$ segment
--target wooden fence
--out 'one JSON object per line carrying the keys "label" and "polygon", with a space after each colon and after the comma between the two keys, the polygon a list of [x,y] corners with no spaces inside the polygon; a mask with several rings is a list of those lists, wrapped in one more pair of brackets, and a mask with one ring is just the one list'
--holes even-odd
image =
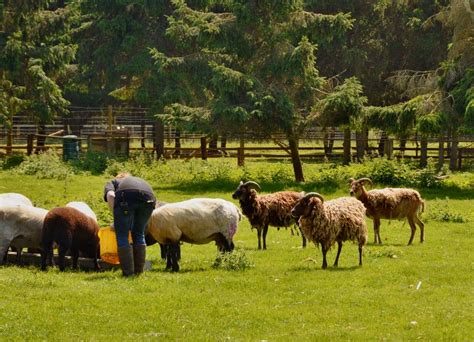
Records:
{"label": "wooden fence", "polygon": [[[178,158],[186,160],[193,158],[207,159],[212,158],[235,158],[238,166],[242,166],[247,158],[259,158],[288,160],[291,156],[288,148],[282,144],[271,146],[269,141],[260,142],[257,146],[245,146],[243,141],[229,141],[226,145],[239,145],[235,147],[210,147],[208,137],[192,137],[186,136],[186,148],[179,145],[162,147],[164,158]],[[83,152],[88,151],[102,152],[110,155],[118,154],[123,155],[140,151],[156,155],[157,148],[154,140],[141,136],[130,136],[126,130],[119,134],[115,133],[90,135],[86,138],[77,137],[78,148]],[[61,153],[65,150],[64,137],[56,134],[49,135],[29,134],[26,139],[26,144],[0,145],[0,154],[23,153],[29,154],[36,153],[50,149],[54,149]],[[375,157],[382,156],[389,158],[401,158],[420,159],[422,154],[419,140],[406,140],[406,147],[394,146],[394,139],[388,139],[383,150],[378,149],[379,139],[365,139],[363,143],[365,156]],[[318,160],[337,160],[343,158],[343,139],[337,138],[332,140],[333,146],[329,149],[323,145],[321,141],[309,141],[300,145],[312,145],[299,147],[300,158],[305,161]],[[457,167],[461,168],[465,161],[474,159],[474,140],[462,139],[458,150]],[[426,149],[427,157],[437,160],[440,156],[446,160],[450,160],[450,149],[445,147],[440,155],[440,147],[432,147],[439,142],[432,140]],[[357,153],[356,142],[353,138],[351,142],[351,154],[352,160],[357,160]],[[38,141],[46,139],[46,145],[38,145]]]}

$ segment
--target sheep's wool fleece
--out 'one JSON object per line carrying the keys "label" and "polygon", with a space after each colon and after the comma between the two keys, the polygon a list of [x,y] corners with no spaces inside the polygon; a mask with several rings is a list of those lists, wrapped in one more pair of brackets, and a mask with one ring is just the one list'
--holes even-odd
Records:
{"label": "sheep's wool fleece", "polygon": [[300,220],[301,229],[308,240],[312,241],[316,244],[320,243],[329,248],[337,241],[344,241],[349,240],[361,243],[366,243],[368,236],[365,218],[366,209],[363,204],[355,198],[347,197],[343,197],[322,203],[319,198],[312,198],[309,203],[313,208],[310,215],[301,217]]}
{"label": "sheep's wool fleece", "polygon": [[207,243],[211,241],[214,234],[220,233],[230,242],[237,231],[237,225],[241,218],[240,210],[233,203],[220,199],[195,198],[190,200],[174,203],[170,203],[158,208],[155,208],[150,218],[149,231],[158,242],[163,243],[179,241],[184,238],[186,242],[201,244]]}
{"label": "sheep's wool fleece", "polygon": [[372,190],[367,193],[368,197],[367,196],[368,203],[365,203],[367,208],[367,216],[372,217],[375,215],[382,217],[393,219],[401,219],[407,216],[408,213],[417,211],[419,207],[423,202],[420,195],[416,190],[401,188],[386,188],[384,189],[380,189]]}
{"label": "sheep's wool fleece", "polygon": [[248,201],[244,202],[240,201],[243,212],[248,218],[253,228],[254,227],[264,227],[266,224],[277,227],[288,227],[294,220],[291,214],[291,211],[301,197],[301,194],[297,192],[287,191],[278,192],[264,195],[258,195],[256,191],[252,189]]}

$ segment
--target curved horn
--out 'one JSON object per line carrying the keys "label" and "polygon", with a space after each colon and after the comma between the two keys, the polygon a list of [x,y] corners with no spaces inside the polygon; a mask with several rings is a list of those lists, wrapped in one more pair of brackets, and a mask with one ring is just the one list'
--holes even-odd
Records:
{"label": "curved horn", "polygon": [[360,182],[367,182],[371,185],[373,185],[373,183],[370,178],[364,177],[366,178],[362,178],[357,181]]}
{"label": "curved horn", "polygon": [[355,179],[351,177],[351,178],[348,179],[348,183],[351,184],[352,184],[353,181],[354,183]]}
{"label": "curved horn", "polygon": [[313,198],[311,197],[316,197],[320,199],[322,203],[323,201],[324,203],[324,198],[319,193],[313,192],[309,192],[311,193],[307,193],[304,197],[306,199]]}
{"label": "curved horn", "polygon": [[242,185],[250,189],[254,189],[258,191],[261,191],[261,189],[259,185],[259,184],[253,181],[248,181]]}

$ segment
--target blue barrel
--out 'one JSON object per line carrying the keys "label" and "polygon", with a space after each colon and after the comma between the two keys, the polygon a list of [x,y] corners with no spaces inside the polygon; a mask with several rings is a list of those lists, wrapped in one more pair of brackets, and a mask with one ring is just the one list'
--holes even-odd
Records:
{"label": "blue barrel", "polygon": [[68,135],[63,137],[63,160],[65,161],[78,159],[80,150],[79,141],[78,137],[75,135]]}

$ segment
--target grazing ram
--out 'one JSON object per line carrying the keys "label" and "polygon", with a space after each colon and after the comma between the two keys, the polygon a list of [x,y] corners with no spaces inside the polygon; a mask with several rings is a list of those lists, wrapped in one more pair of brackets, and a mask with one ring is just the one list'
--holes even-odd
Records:
{"label": "grazing ram", "polygon": [[420,228],[420,242],[424,242],[424,224],[417,215],[424,210],[424,203],[418,191],[412,189],[400,188],[387,188],[368,191],[365,188],[365,183],[372,185],[372,181],[368,178],[362,178],[358,180],[351,178],[349,180],[351,196],[354,196],[363,203],[367,211],[366,213],[368,217],[373,219],[374,223],[374,243],[382,243],[380,235],[380,219],[402,219],[407,218],[409,224],[411,228],[411,234],[408,245],[412,243],[416,230],[415,222]]}
{"label": "grazing ram", "polygon": [[96,272],[100,269],[97,258],[100,255],[99,250],[99,236],[98,238],[99,227],[96,221],[75,208],[71,207],[58,207],[50,210],[44,220],[42,239],[42,246],[43,250],[42,255],[41,266],[42,270],[46,270],[47,266],[46,262],[48,258],[51,258],[53,253],[53,243],[55,242],[58,246],[58,263],[61,271],[65,271],[65,258],[66,254],[70,249],[72,257],[74,270],[78,265],[79,251],[85,257],[93,259]]}
{"label": "grazing ram", "polygon": [[167,204],[154,210],[151,216],[148,227],[148,233],[157,241],[161,244],[167,245],[167,269],[171,268],[175,272],[179,270],[179,244],[181,241],[193,244],[206,244],[214,240],[220,252],[225,252],[234,250],[233,237],[237,230],[238,223],[241,219],[241,215],[240,211],[233,203],[220,199],[198,198],[180,202]]}
{"label": "grazing ram", "polygon": [[338,249],[335,261],[333,266],[338,266],[338,261],[341,251],[343,241],[349,240],[358,242],[359,250],[359,265],[362,265],[362,251],[368,237],[365,219],[365,207],[357,200],[350,197],[345,197],[325,202],[321,195],[313,192],[307,194],[299,200],[291,212],[295,217],[299,217],[299,222],[301,229],[308,240],[321,245],[323,259],[322,268],[327,269],[326,253],[336,241],[338,244]]}
{"label": "grazing ram", "polygon": [[41,247],[41,238],[44,219],[48,212],[47,210],[40,208],[24,206],[2,206],[0,210],[0,264],[3,264],[9,246],[13,247],[17,252],[17,263],[21,263],[21,253],[23,248],[29,248],[37,250]]}
{"label": "grazing ram", "polygon": [[[251,181],[244,183],[241,181],[238,187],[231,197],[234,199],[238,199],[243,213],[249,220],[252,228],[257,228],[258,245],[258,249],[261,249],[261,237],[263,231],[263,249],[266,249],[266,237],[268,230],[268,226],[283,227],[287,227],[294,223],[295,219],[291,216],[291,211],[294,206],[301,197],[301,193],[292,191],[283,191],[259,196],[256,192],[261,190],[260,186],[255,182]],[[302,246],[306,247],[306,240],[302,233]]]}

